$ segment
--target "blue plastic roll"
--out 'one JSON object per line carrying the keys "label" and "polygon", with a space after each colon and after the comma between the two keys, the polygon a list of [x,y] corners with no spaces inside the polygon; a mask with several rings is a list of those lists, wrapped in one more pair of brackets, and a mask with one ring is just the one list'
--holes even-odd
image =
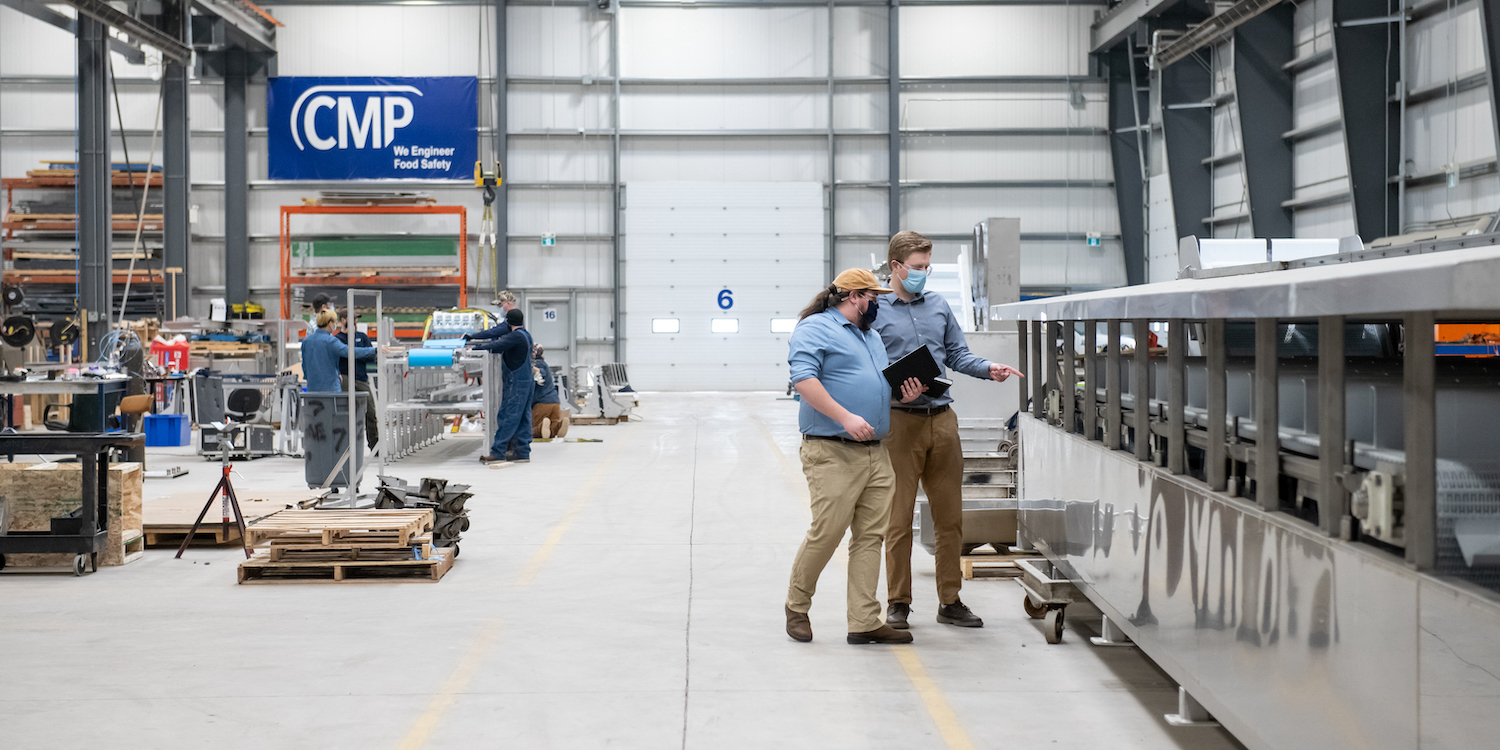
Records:
{"label": "blue plastic roll", "polygon": [[452,338],[450,339],[430,339],[422,344],[425,349],[455,349],[465,346],[465,341],[461,338]]}
{"label": "blue plastic roll", "polygon": [[450,367],[453,363],[454,351],[449,349],[418,348],[408,351],[407,358],[409,367]]}

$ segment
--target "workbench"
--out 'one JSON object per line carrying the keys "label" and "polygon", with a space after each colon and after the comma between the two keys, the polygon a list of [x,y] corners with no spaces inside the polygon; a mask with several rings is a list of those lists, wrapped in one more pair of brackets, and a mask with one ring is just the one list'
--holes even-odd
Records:
{"label": "workbench", "polygon": [[108,415],[102,407],[106,402],[106,394],[118,392],[122,394],[128,389],[129,378],[90,378],[74,380],[46,380],[0,381],[0,397],[4,397],[7,402],[5,421],[5,427],[15,427],[10,396],[36,394],[57,395],[85,395],[98,394],[101,406],[101,421],[98,427],[100,433],[108,432]]}

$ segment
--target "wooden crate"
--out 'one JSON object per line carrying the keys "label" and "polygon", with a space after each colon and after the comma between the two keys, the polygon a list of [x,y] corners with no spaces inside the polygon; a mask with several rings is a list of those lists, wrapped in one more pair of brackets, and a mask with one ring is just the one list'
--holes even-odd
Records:
{"label": "wooden crate", "polygon": [[[201,492],[184,492],[145,502],[143,512],[143,526],[147,547],[179,546],[208,500],[208,495]],[[265,491],[237,492],[240,508],[247,524],[283,510],[310,507],[320,497],[327,494],[327,490],[289,490],[285,491]],[[210,509],[194,538],[194,545],[223,545],[239,541],[240,536],[237,528],[232,523],[226,531],[218,501],[214,508]]]}
{"label": "wooden crate", "polygon": [[244,584],[437,582],[451,569],[453,560],[450,550],[427,547],[425,559],[417,559],[411,549],[361,550],[359,559],[350,559],[350,551],[328,550],[302,550],[275,561],[269,553],[261,553],[239,565],[238,582]]}

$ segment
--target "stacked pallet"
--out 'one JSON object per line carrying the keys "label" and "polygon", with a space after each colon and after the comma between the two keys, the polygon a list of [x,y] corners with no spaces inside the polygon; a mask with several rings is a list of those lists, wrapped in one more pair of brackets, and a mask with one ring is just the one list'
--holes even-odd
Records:
{"label": "stacked pallet", "polygon": [[396,580],[439,581],[452,566],[452,555],[433,546],[431,536],[434,518],[432,510],[348,510],[285,510],[264,518],[247,528],[250,546],[263,550],[239,566],[239,583],[382,582]]}
{"label": "stacked pallet", "polygon": [[468,485],[457,484],[449,485],[446,479],[422,478],[419,487],[413,487],[397,477],[384,477],[376,501],[376,507],[383,509],[426,508],[435,513],[433,545],[442,548],[450,548],[453,558],[457,556],[462,532],[467,531],[470,525],[465,505],[467,500],[473,496]]}

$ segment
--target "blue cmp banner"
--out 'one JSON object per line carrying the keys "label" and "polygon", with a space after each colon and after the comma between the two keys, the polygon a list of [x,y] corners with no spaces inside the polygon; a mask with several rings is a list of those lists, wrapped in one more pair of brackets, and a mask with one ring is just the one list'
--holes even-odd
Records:
{"label": "blue cmp banner", "polygon": [[472,180],[477,154],[477,77],[379,78],[280,77],[271,79],[268,87],[269,175],[272,180],[344,180],[429,179]]}

